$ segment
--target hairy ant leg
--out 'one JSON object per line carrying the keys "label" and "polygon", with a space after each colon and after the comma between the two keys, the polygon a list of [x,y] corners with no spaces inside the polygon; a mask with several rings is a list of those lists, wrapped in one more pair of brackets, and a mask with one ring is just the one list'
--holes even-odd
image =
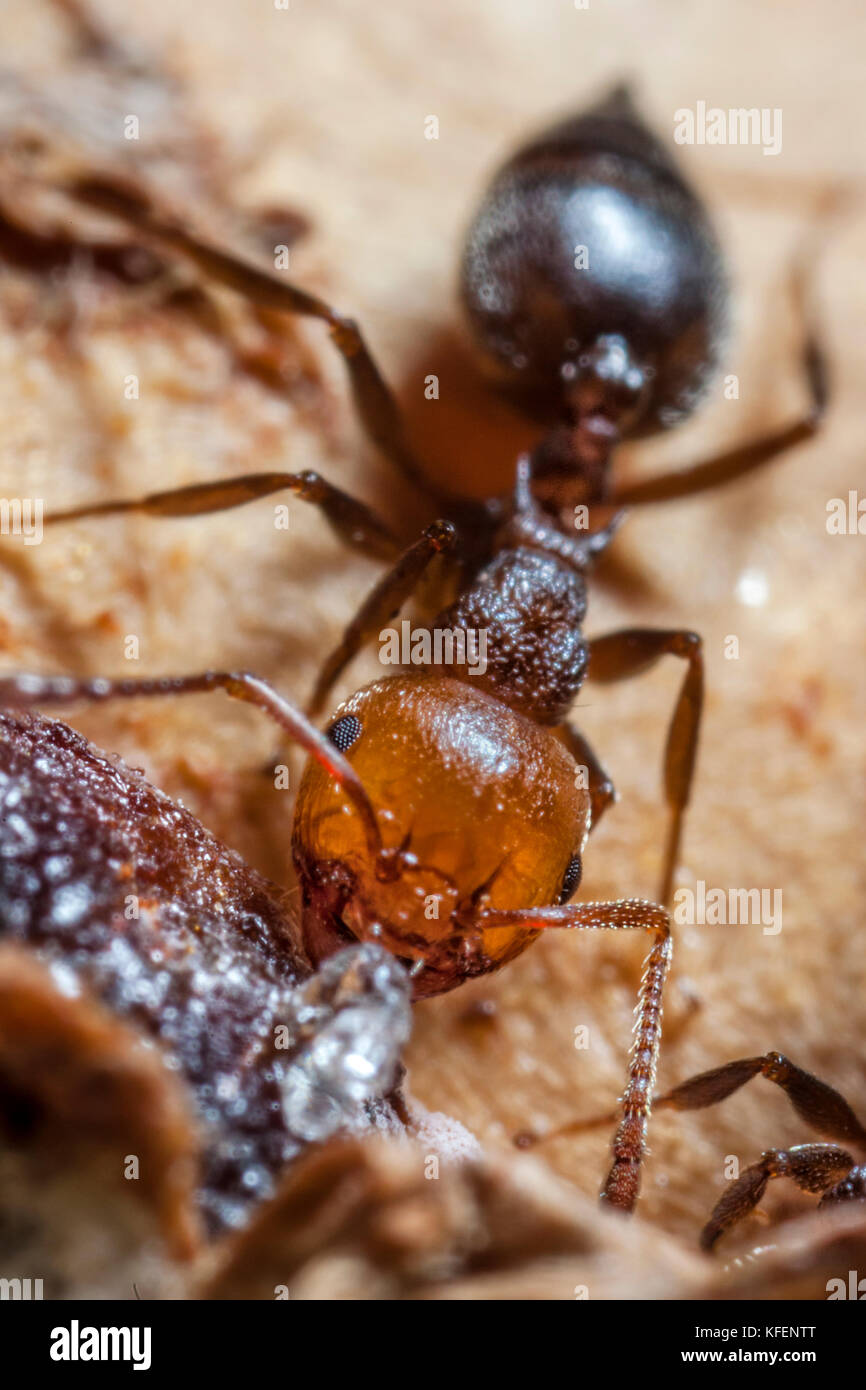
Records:
{"label": "hairy ant leg", "polygon": [[457,533],[449,521],[438,520],[426,528],[422,536],[404,551],[395,564],[376,584],[346,628],[340,641],[322,665],[307,711],[311,718],[319,714],[333,686],[349,663],[371,636],[392,620],[415,590],[432,559],[437,555],[452,552],[456,544]]}
{"label": "hairy ant leg", "polygon": [[602,1200],[625,1213],[632,1211],[638,1198],[661,1034],[664,986],[671,964],[672,944],[668,911],[656,904],[636,899],[602,903],[580,903],[557,908],[482,912],[476,922],[485,929],[523,925],[538,929],[553,928],[649,931],[655,939],[645,963],[637,1003],[634,1039],[630,1054],[626,1086],[619,1108],[619,1122],[612,1144],[613,1161],[602,1191]]}
{"label": "hairy ant leg", "polygon": [[135,514],[161,517],[182,518],[229,510],[281,491],[288,491],[317,507],[341,540],[368,557],[389,560],[399,551],[398,542],[386,524],[364,503],[357,500],[310,469],[297,474],[278,472],[256,473],[155,492],[136,499],[118,500],[83,505],[52,514],[45,518],[45,525],[123,514]]}
{"label": "hairy ant leg", "polygon": [[328,776],[334,779],[352,802],[361,820],[369,853],[378,862],[390,856],[383,846],[375,811],[357,774],[329,739],[265,681],[247,672],[209,672],[179,677],[128,679],[48,677],[26,674],[0,679],[0,707],[29,708],[46,705],[64,706],[81,702],[101,702],[106,700],[190,694],[222,690],[231,697],[251,704],[260,709],[322,766]]}
{"label": "hairy ant leg", "polygon": [[631,506],[683,498],[726,484],[771,462],[797,445],[814,437],[822,424],[827,408],[829,394],[827,360],[820,340],[812,324],[807,306],[808,250],[797,259],[792,275],[791,291],[800,320],[805,324],[800,360],[809,395],[809,403],[801,418],[752,442],[739,445],[709,460],[633,484],[615,488],[612,501],[618,506]]}
{"label": "hairy ant leg", "polygon": [[787,1177],[805,1192],[820,1193],[842,1181],[856,1165],[853,1156],[836,1145],[819,1143],[794,1146],[788,1150],[767,1150],[758,1162],[746,1168],[728,1188],[716,1205],[700,1236],[700,1247],[709,1253],[722,1235],[755,1209],[763,1196],[770,1180]]}
{"label": "hairy ant leg", "polygon": [[647,629],[625,629],[590,640],[589,646],[589,678],[600,683],[629,679],[650,668],[665,654],[675,655],[687,661],[687,668],[668,729],[664,759],[664,782],[669,811],[669,822],[658,899],[669,904],[681,839],[684,814],[690,798],[703,703],[704,677],[702,642],[697,633],[681,630]]}
{"label": "hairy ant leg", "polygon": [[[760,1074],[784,1090],[798,1116],[814,1130],[832,1139],[866,1145],[866,1130],[842,1095],[828,1084],[796,1065],[781,1053],[773,1051],[762,1056],[737,1060],[690,1078],[653,1101],[656,1108],[669,1108],[681,1111],[706,1108],[726,1098]],[[710,1251],[721,1236],[756,1207],[771,1180],[786,1176],[805,1192],[824,1193],[824,1202],[863,1196],[859,1189],[835,1191],[856,1165],[853,1156],[835,1144],[805,1144],[786,1150],[767,1150],[758,1162],[745,1169],[719,1200],[701,1234],[701,1248]]]}
{"label": "hairy ant leg", "polygon": [[866,1144],[866,1131],[845,1099],[831,1086],[799,1067],[779,1052],[771,1051],[763,1056],[738,1060],[694,1076],[654,1100],[654,1106],[684,1111],[705,1108],[720,1102],[739,1089],[755,1076],[761,1075],[781,1088],[787,1095],[797,1115],[816,1131],[830,1138]]}

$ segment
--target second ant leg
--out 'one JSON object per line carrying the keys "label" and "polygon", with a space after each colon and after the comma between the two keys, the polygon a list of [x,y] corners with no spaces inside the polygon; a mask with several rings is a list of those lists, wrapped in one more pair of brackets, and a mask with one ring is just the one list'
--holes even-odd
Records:
{"label": "second ant leg", "polygon": [[368,437],[417,488],[443,502],[445,497],[431,484],[407,442],[402,414],[356,322],[335,310],[326,302],[272,272],[263,269],[231,253],[211,245],[158,207],[142,189],[106,179],[82,178],[70,185],[69,191],[74,197],[124,220],[146,235],[189,258],[203,273],[261,307],[324,320],[347,369],[358,414]]}
{"label": "second ant leg", "polygon": [[414,591],[433,557],[453,550],[456,542],[456,531],[449,522],[440,520],[430,525],[421,538],[405,551],[391,570],[379,580],[346,629],[339,643],[326,660],[320,672],[307,711],[311,718],[320,712],[329,693],[345,668],[369,637],[395,616]]}
{"label": "second ant leg", "polygon": [[799,1067],[780,1052],[772,1051],[763,1056],[736,1060],[692,1077],[654,1100],[656,1108],[668,1108],[683,1111],[706,1108],[725,1099],[758,1075],[765,1077],[785,1092],[798,1116],[815,1131],[833,1139],[866,1144],[866,1130],[842,1095],[824,1081]]}
{"label": "second ant leg", "polygon": [[[681,1111],[705,1108],[725,1099],[760,1074],[780,1087],[786,1094],[798,1116],[817,1132],[837,1140],[866,1144],[866,1131],[843,1096],[829,1085],[796,1065],[780,1052],[769,1052],[763,1056],[737,1060],[690,1078],[655,1100],[656,1109],[669,1108]],[[834,1144],[808,1144],[786,1150],[769,1150],[730,1185],[718,1202],[701,1234],[701,1247],[710,1251],[720,1237],[758,1205],[770,1180],[787,1176],[805,1191],[826,1193],[850,1173],[855,1161],[847,1151]]]}
{"label": "second ant leg", "polygon": [[312,470],[298,473],[271,472],[244,475],[156,492],[134,499],[116,500],[84,505],[52,514],[45,518],[45,525],[119,514],[135,514],[162,517],[181,518],[228,510],[281,491],[287,491],[318,507],[334,531],[344,542],[365,555],[390,561],[400,548],[388,526],[365,504],[355,499]]}
{"label": "second ant leg", "polygon": [[[798,1116],[814,1130],[830,1138],[866,1145],[866,1130],[842,1095],[831,1086],[799,1067],[783,1054],[773,1050],[762,1056],[738,1059],[696,1075],[668,1091],[653,1098],[654,1110],[668,1109],[687,1111],[707,1108],[721,1102],[759,1075],[771,1081],[785,1092]],[[605,1113],[570,1122],[545,1136],[521,1135],[518,1140],[519,1147],[528,1147],[537,1142],[585,1132],[609,1123],[612,1115]]]}
{"label": "second ant leg", "polygon": [[668,729],[664,761],[664,779],[666,799],[669,807],[669,828],[664,854],[659,901],[669,903],[679,851],[684,815],[691,792],[703,703],[704,679],[702,644],[699,635],[689,631],[654,629],[627,629],[594,639],[590,642],[589,679],[603,683],[618,681],[639,675],[667,654],[676,655],[687,662],[687,668]]}
{"label": "second ant leg", "polygon": [[767,1150],[759,1161],[745,1169],[723,1194],[701,1232],[700,1243],[702,1249],[709,1253],[723,1234],[755,1209],[763,1196],[769,1181],[783,1177],[791,1179],[801,1190],[812,1193],[822,1193],[831,1188],[850,1173],[854,1165],[854,1159],[850,1153],[833,1144],[805,1144],[786,1150]]}

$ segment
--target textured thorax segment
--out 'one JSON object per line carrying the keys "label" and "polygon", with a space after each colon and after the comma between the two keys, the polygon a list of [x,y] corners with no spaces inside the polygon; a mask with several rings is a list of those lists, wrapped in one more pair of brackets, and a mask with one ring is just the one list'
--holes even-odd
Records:
{"label": "textured thorax segment", "polygon": [[501,551],[479,574],[474,584],[436,619],[436,626],[486,633],[486,670],[475,675],[459,670],[454,673],[541,724],[557,724],[565,717],[585,677],[589,654],[580,630],[586,609],[585,579],[558,557],[525,547]]}

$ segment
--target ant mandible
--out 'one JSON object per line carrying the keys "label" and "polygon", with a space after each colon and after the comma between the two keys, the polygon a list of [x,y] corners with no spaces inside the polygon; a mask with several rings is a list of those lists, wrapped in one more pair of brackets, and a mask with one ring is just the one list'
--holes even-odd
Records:
{"label": "ant mandible", "polygon": [[[582,634],[588,573],[619,523],[582,536],[566,529],[556,512],[572,482],[593,502],[645,502],[695,491],[753,468],[813,431],[825,399],[823,361],[811,334],[804,351],[813,404],[802,421],[752,445],[677,475],[627,490],[612,487],[608,466],[613,443],[630,433],[668,425],[691,409],[715,360],[724,290],[719,255],[702,208],[620,91],[606,102],[536,141],[504,168],[470,236],[464,261],[463,298],[487,354],[553,410],[553,425],[531,458],[520,460],[514,496],[478,506],[429,484],[407,441],[396,405],[356,325],[308,293],[213,246],[160,210],[146,191],[87,174],[68,185],[74,195],[121,217],[260,305],[325,319],[346,362],[361,418],[370,438],[454,519],[436,521],[403,553],[374,512],[315,474],[255,474],[56,513],[48,523],[123,512],[183,517],[224,510],[286,488],[318,506],[341,537],[365,553],[397,560],[368,597],[319,676],[309,713],[317,713],[351,657],[408,600],[435,554],[465,560],[461,592],[433,623],[435,629],[488,632],[490,656],[483,676],[455,665],[452,676],[424,668],[368,685],[342,706],[324,734],[264,682],[246,673],[213,672],[170,679],[104,680],[18,676],[0,681],[0,700],[17,707],[221,689],[260,708],[310,754],[294,813],[293,854],[302,890],[304,944],[316,962],[350,940],[376,938],[410,965],[416,998],[439,993],[512,960],[546,928],[641,930],[653,938],[639,992],[636,1029],[604,1197],[614,1207],[631,1211],[638,1195],[661,1032],[662,1000],[672,949],[668,911],[651,902],[572,903],[587,837],[615,796],[610,779],[568,714],[587,673],[604,682],[634,677],[668,653],[685,660],[686,672],[668,732],[664,784],[670,814],[659,899],[668,902],[693,775],[703,695],[701,639],[689,631],[630,629],[587,641]],[[561,255],[577,241],[590,245],[590,271],[585,279],[563,277]]]}

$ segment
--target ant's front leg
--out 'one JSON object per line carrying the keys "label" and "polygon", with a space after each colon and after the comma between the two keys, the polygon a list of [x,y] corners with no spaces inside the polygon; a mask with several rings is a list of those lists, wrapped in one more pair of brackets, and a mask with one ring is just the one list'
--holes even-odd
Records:
{"label": "ant's front leg", "polygon": [[641,900],[631,899],[612,902],[580,903],[562,907],[480,912],[473,923],[482,931],[519,926],[534,929],[642,930],[650,933],[655,941],[646,960],[638,995],[633,1045],[630,1052],[627,1081],[619,1109],[619,1120],[612,1146],[613,1161],[602,1191],[602,1200],[623,1212],[633,1211],[639,1192],[661,1035],[664,986],[670,969],[672,946],[669,915],[663,907]]}
{"label": "ant's front leg", "polygon": [[664,761],[664,778],[666,798],[669,808],[669,828],[664,854],[659,901],[669,904],[674,874],[677,865],[685,810],[690,798],[703,703],[704,681],[702,642],[698,635],[690,631],[654,629],[627,629],[590,640],[588,677],[601,683],[613,682],[634,677],[651,667],[665,654],[676,655],[687,662],[687,668],[668,729]]}

